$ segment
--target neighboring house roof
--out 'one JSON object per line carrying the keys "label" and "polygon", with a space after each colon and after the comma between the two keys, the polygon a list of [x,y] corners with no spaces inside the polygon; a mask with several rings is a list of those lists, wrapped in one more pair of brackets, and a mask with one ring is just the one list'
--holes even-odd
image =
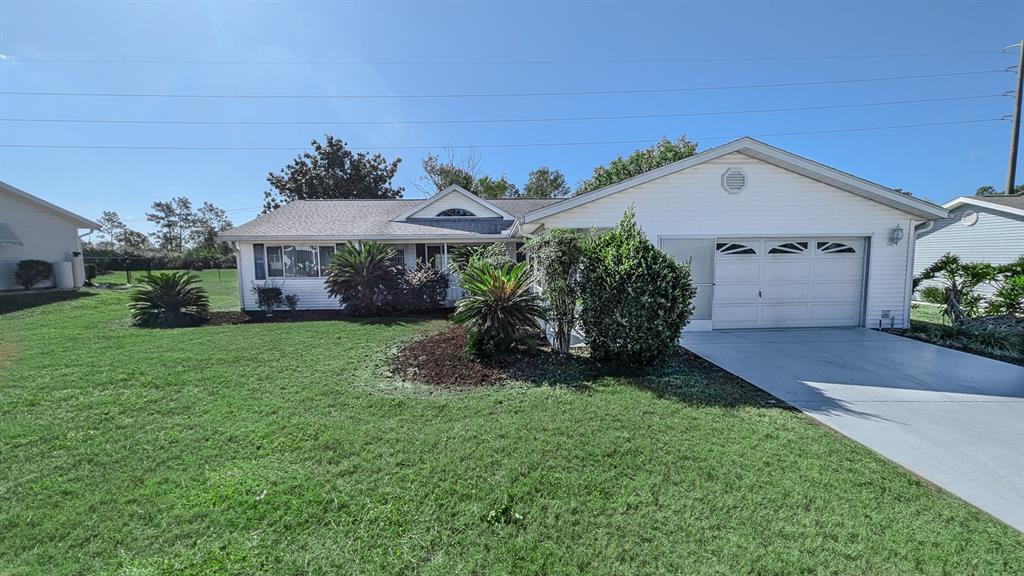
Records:
{"label": "neighboring house roof", "polygon": [[628,179],[621,182],[568,199],[563,202],[527,213],[524,222],[532,222],[576,207],[718,158],[737,152],[835,187],[925,219],[945,218],[949,212],[944,208],[849,174],[769,145],[749,137],[745,137]]}
{"label": "neighboring house roof", "polygon": [[19,246],[24,245],[20,239],[7,224],[0,222],[0,245],[10,245]]}
{"label": "neighboring house roof", "polygon": [[96,230],[100,229],[100,225],[93,221],[73,213],[15,187],[0,180],[0,191],[4,191],[61,215],[78,225],[79,228],[86,228]]}
{"label": "neighboring house roof", "polygon": [[943,204],[943,208],[953,209],[963,205],[972,205],[1019,216],[1024,216],[1024,195],[992,195],[988,196],[961,196]]}
{"label": "neighboring house roof", "polygon": [[498,199],[486,201],[496,212],[509,215],[509,219],[501,218],[408,218],[403,221],[397,221],[404,215],[417,210],[433,202],[435,198],[425,199],[370,200],[306,200],[290,202],[268,214],[264,214],[249,222],[223,232],[218,237],[223,240],[294,239],[360,239],[364,240],[385,239],[494,239],[510,228],[514,219],[521,218],[526,212],[562,201],[561,199]]}
{"label": "neighboring house roof", "polygon": [[474,203],[491,210],[510,220],[516,218],[503,210],[491,201],[486,200],[479,197],[456,185],[451,185],[432,197],[412,207],[408,210],[400,215],[395,219],[399,221],[404,221],[433,204],[452,194],[458,194],[464,196]]}

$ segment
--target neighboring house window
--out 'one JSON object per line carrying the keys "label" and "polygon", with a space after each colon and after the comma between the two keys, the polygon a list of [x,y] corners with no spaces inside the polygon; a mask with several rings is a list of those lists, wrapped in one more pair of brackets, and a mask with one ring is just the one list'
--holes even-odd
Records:
{"label": "neighboring house window", "polygon": [[405,254],[404,249],[396,249],[394,255],[391,259],[392,265],[399,267],[405,267]]}
{"label": "neighboring house window", "polygon": [[253,244],[255,280],[266,280],[266,269],[264,245],[262,244]]}
{"label": "neighboring house window", "polygon": [[268,277],[284,277],[284,271],[282,253],[282,246],[266,246],[266,252],[267,274]]}
{"label": "neighboring house window", "polygon": [[437,214],[437,217],[474,217],[475,214],[465,209],[459,208],[451,208],[443,211]]}
{"label": "neighboring house window", "polygon": [[321,245],[319,248],[319,276],[327,276],[327,268],[336,250],[336,246],[332,245]]}

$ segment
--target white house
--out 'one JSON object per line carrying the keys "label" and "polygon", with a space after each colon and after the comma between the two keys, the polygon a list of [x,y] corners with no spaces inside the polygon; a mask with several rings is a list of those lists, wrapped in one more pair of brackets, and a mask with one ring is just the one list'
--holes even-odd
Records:
{"label": "white house", "polygon": [[257,308],[249,288],[272,278],[283,284],[284,293],[298,293],[301,307],[322,308],[338,306],[324,291],[321,266],[341,242],[373,240],[396,245],[405,264],[421,259],[446,267],[447,253],[455,244],[502,241],[512,248],[529,236],[553,228],[608,228],[615,225],[629,206],[635,207],[637,220],[651,240],[678,259],[690,263],[699,290],[690,329],[844,326],[907,326],[909,319],[915,227],[927,221],[946,217],[948,210],[748,138],[742,138],[611,186],[564,200],[483,200],[455,186],[426,200],[354,200],[294,202],[220,235],[238,246],[242,309]]}
{"label": "white house", "polygon": [[80,230],[95,230],[100,228],[97,223],[59,207],[8,184],[0,181],[0,290],[19,288],[14,281],[15,267],[19,261],[29,259],[43,260],[54,264],[54,274],[48,282],[40,283],[37,287],[57,286],[66,287],[80,287],[84,281],[84,268],[81,257]]}
{"label": "white house", "polygon": [[[948,218],[929,222],[919,227],[917,234],[915,264],[915,275],[948,252],[959,255],[963,261],[979,261],[998,265],[1012,262],[1024,255],[1024,196],[993,195],[989,196],[960,196],[944,204],[949,211]],[[978,287],[977,292],[987,296],[994,292],[994,287],[986,284]]]}

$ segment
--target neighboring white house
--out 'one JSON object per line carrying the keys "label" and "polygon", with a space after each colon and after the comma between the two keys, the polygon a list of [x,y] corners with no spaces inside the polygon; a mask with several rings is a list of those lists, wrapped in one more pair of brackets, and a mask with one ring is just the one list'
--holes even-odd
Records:
{"label": "neighboring white house", "polygon": [[64,287],[81,287],[84,277],[79,230],[99,230],[99,224],[70,212],[8,184],[0,181],[0,290],[19,288],[14,279],[15,267],[19,261],[29,259],[43,260],[54,264],[54,275],[48,282],[40,283],[37,287],[55,286],[59,280],[70,280]]}
{"label": "neighboring white house", "polygon": [[238,246],[242,309],[256,309],[250,288],[272,278],[283,283],[284,293],[299,293],[301,307],[322,308],[338,306],[324,291],[319,265],[344,241],[374,240],[396,245],[406,265],[422,258],[444,267],[447,253],[454,244],[502,241],[512,246],[548,228],[611,228],[631,205],[635,208],[638,222],[652,241],[681,261],[690,262],[699,291],[689,329],[843,326],[906,326],[909,321],[915,226],[948,215],[945,209],[745,137],[619,183],[565,200],[483,200],[455,186],[426,200],[353,200],[295,202],[220,235]]}
{"label": "neighboring white house", "polygon": [[[991,195],[987,196],[960,196],[942,205],[950,211],[947,218],[930,222],[921,226],[917,233],[915,264],[915,275],[948,252],[958,255],[965,261],[979,261],[994,264],[1004,264],[1012,262],[1024,255],[1024,196]],[[993,294],[994,287],[986,284],[979,287],[977,291],[986,296]]]}

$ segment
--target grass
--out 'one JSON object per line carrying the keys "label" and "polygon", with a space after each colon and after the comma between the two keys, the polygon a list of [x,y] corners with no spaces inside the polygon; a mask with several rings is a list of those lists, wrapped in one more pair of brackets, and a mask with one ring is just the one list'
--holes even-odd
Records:
{"label": "grass", "polygon": [[935,304],[920,302],[916,302],[912,304],[910,317],[912,322],[916,322],[941,325],[949,325],[949,320],[944,315],[942,306]]}
{"label": "grass", "polygon": [[394,345],[444,324],[434,321],[267,323],[151,331],[128,326],[124,291],[97,290],[87,297],[34,305],[0,316],[0,574],[777,574],[1024,574],[1024,537],[792,410],[734,401],[742,389],[721,381],[698,364],[657,370],[646,378],[595,378],[581,391],[559,386],[522,386],[461,393],[434,393],[396,384],[384,369]]}
{"label": "grass", "polygon": [[[220,270],[205,270],[191,273],[198,275],[202,279],[203,285],[207,290],[210,298],[211,310],[238,310],[239,306],[237,269],[222,269]],[[110,272],[96,277],[93,282],[97,284],[104,283],[104,284],[121,285],[127,283],[127,274],[123,272]],[[136,271],[132,273],[133,282],[138,282],[138,280],[145,272]],[[153,271],[157,273],[170,271]]]}

